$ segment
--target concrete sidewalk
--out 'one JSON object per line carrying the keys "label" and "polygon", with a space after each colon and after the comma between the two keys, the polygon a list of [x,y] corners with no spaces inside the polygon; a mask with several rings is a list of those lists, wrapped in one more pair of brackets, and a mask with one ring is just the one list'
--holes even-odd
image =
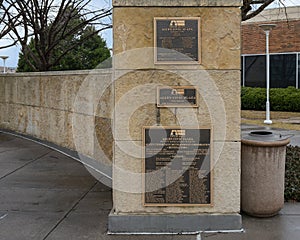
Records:
{"label": "concrete sidewalk", "polygon": [[260,219],[243,216],[244,233],[215,233],[196,235],[157,235],[151,236],[137,235],[133,236],[121,235],[107,235],[107,217],[112,205],[111,190],[93,178],[83,165],[57,152],[32,142],[12,136],[0,133],[0,240],[53,240],[61,239],[80,240],[84,239],[93,240],[99,239],[116,240],[122,239],[135,240],[189,240],[193,239],[224,240],[237,240],[241,239],[256,240],[300,240],[300,204],[288,203],[277,217],[265,219]]}

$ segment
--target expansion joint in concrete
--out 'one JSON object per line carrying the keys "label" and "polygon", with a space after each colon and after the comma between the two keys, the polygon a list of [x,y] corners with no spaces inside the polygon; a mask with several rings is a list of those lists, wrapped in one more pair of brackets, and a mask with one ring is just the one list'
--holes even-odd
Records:
{"label": "expansion joint in concrete", "polygon": [[51,233],[55,231],[56,229],[68,216],[78,205],[87,195],[88,193],[92,191],[92,189],[96,186],[98,182],[96,180],[93,185],[81,196],[79,200],[75,203],[74,204],[64,215],[52,228],[46,235],[46,236],[42,239],[45,240],[51,235]]}
{"label": "expansion joint in concrete", "polygon": [[36,161],[37,161],[45,156],[51,152],[53,150],[49,150],[47,153],[43,154],[36,158],[24,164],[18,168],[12,171],[1,177],[0,176],[0,181],[10,175],[18,171],[26,166],[31,164]]}

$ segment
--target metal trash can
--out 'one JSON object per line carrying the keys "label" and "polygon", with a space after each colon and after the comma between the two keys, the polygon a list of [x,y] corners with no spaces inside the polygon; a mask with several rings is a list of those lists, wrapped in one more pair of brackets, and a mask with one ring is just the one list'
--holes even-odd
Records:
{"label": "metal trash can", "polygon": [[287,136],[284,137],[280,134],[275,134],[270,131],[254,131],[250,133],[242,136],[242,154],[241,158],[242,162],[241,167],[241,205],[242,211],[251,216],[260,217],[269,217],[277,215],[284,205],[284,185],[285,169],[286,147],[290,140]]}

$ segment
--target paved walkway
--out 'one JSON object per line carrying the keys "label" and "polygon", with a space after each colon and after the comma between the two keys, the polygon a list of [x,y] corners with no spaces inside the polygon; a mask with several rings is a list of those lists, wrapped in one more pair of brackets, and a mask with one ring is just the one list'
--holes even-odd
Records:
{"label": "paved walkway", "polygon": [[80,240],[84,239],[93,240],[182,240],[202,239],[213,240],[238,240],[242,239],[253,240],[300,240],[300,204],[287,203],[277,218],[260,219],[243,216],[243,223],[246,233],[210,234],[193,235],[145,236],[140,235],[134,236],[117,236],[107,235],[107,217],[112,205],[111,192],[109,188],[96,181],[81,164],[59,153],[42,146],[26,140],[0,133],[0,240],[56,240],[61,239]]}

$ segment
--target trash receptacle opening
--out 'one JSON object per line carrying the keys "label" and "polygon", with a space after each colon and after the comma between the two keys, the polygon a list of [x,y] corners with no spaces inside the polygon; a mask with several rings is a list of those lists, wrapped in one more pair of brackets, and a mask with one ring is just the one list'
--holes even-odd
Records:
{"label": "trash receptacle opening", "polygon": [[257,136],[269,136],[273,135],[273,132],[269,131],[253,131],[248,135]]}

